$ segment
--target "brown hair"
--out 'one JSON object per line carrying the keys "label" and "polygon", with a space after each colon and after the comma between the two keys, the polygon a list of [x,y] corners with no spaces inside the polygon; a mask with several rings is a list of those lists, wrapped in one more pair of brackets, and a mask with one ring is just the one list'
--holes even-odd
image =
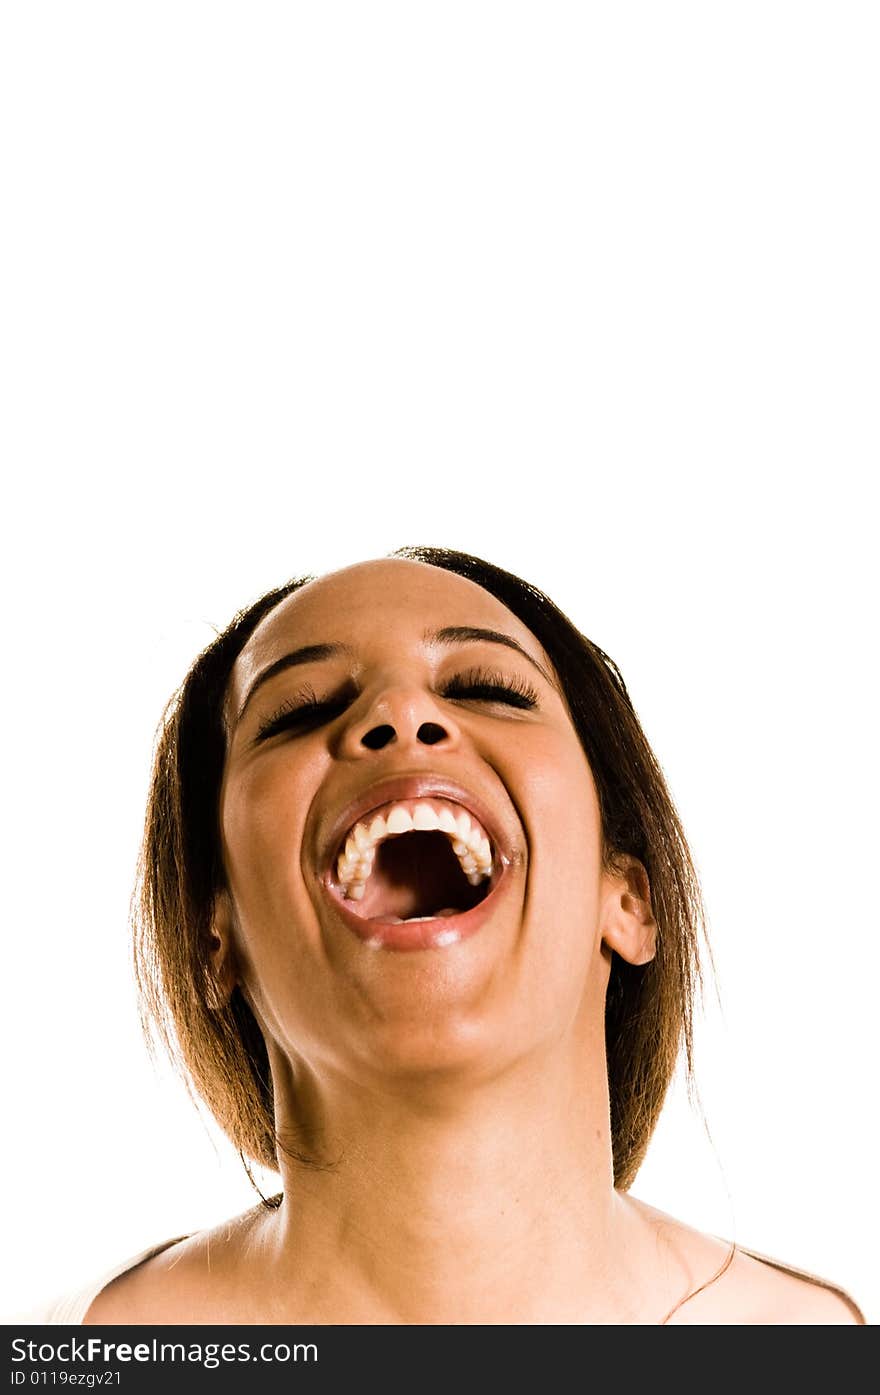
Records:
{"label": "brown hair", "polygon": [[[224,885],[219,826],[219,796],[227,743],[222,711],[232,665],[259,623],[281,600],[314,578],[290,580],[243,609],[198,657],[166,710],[157,740],[133,909],[135,962],[145,1030],[154,1031],[243,1157],[276,1171],[279,1147],[306,1165],[323,1166],[276,1137],[268,1055],[261,1031],[238,988],[226,1004],[219,999],[211,968],[211,919],[215,898]],[[646,965],[632,966],[614,954],[606,999],[606,1044],[615,1186],[628,1189],[642,1162],[682,1048],[692,1083],[693,1014],[700,983],[699,940],[705,921],[698,880],[678,816],[659,765],[645,737],[617,666],[599,647],[582,635],[544,593],[516,576],[466,553],[431,547],[408,547],[391,554],[458,573],[494,595],[531,630],[552,661],[595,781],[601,815],[605,864],[611,869],[621,854],[635,855],[647,869],[658,932],[656,957]]]}

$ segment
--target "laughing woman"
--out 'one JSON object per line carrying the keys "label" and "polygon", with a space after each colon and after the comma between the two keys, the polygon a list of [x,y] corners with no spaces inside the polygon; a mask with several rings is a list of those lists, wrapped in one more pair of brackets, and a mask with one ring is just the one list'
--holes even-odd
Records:
{"label": "laughing woman", "polygon": [[692,1010],[699,982],[700,894],[677,814],[615,665],[532,586],[476,558],[439,549],[406,549],[399,554],[279,588],[240,614],[194,664],[168,713],[157,750],[142,858],[136,956],[145,1005],[200,1094],[244,1158],[281,1173],[282,1193],[232,1221],[140,1254],[56,1310],[56,1321],[96,1323],[567,1324],[851,1324],[865,1321],[850,1298],[834,1286],[695,1230],[629,1196],[681,1052],[690,1064]]}

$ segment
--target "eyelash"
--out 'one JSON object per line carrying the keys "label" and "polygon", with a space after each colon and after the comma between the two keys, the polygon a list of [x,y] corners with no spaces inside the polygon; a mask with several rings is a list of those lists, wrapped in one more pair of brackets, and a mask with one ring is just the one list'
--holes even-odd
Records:
{"label": "eyelash", "polygon": [[[447,700],[472,700],[503,703],[520,710],[532,710],[538,706],[538,694],[532,685],[520,677],[512,678],[499,672],[473,669],[455,676],[448,680],[440,695]],[[284,730],[314,726],[341,714],[351,699],[348,692],[334,698],[319,700],[313,688],[306,686],[295,699],[286,699],[258,728],[257,741],[266,740]]]}
{"label": "eyelash", "polygon": [[472,699],[477,696],[483,701],[499,701],[523,710],[531,710],[538,706],[538,695],[534,687],[521,677],[510,677],[500,672],[472,669],[451,678],[446,684],[441,694],[445,699],[468,697]]}

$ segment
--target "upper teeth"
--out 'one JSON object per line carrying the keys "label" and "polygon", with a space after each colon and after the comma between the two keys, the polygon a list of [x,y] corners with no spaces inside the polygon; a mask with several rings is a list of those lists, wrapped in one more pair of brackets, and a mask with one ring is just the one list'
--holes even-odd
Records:
{"label": "upper teeth", "polygon": [[386,838],[413,831],[440,831],[446,834],[469,882],[475,886],[492,873],[493,858],[490,840],[478,820],[455,802],[439,799],[416,800],[393,803],[367,815],[352,828],[337,861],[337,874],[344,896],[351,899],[362,899],[371,872],[376,849]]}

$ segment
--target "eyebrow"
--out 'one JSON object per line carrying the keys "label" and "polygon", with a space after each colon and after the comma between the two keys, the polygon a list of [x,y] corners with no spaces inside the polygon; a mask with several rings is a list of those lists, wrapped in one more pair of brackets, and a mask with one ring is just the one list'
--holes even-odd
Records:
{"label": "eyebrow", "polygon": [[511,649],[529,661],[551,687],[555,688],[555,683],[543,666],[514,639],[502,632],[473,626],[449,626],[436,631],[428,631],[422,636],[426,643],[453,645],[463,642],[488,643],[499,644]]}
{"label": "eyebrow", "polygon": [[240,722],[247,707],[258,690],[271,679],[287,669],[309,663],[316,662],[353,653],[349,647],[340,643],[323,643],[304,646],[281,657],[266,667],[256,678],[249,689],[239,710],[236,721]]}
{"label": "eyebrow", "polygon": [[[350,647],[341,643],[333,642],[305,646],[284,655],[266,667],[256,678],[249,689],[239,710],[236,722],[240,722],[248,706],[258,690],[266,683],[279,674],[291,668],[342,656],[350,656],[353,652]],[[493,643],[502,645],[516,652],[529,661],[551,687],[555,687],[553,680],[541,664],[514,639],[502,632],[473,626],[449,626],[436,631],[427,630],[423,635],[424,642],[430,645],[454,645],[460,643]]]}

